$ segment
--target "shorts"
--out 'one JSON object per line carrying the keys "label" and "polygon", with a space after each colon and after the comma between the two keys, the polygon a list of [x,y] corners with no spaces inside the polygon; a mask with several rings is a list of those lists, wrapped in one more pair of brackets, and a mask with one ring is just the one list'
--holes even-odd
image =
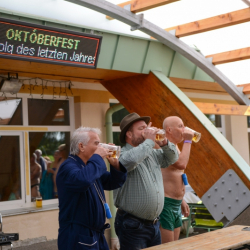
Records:
{"label": "shorts", "polygon": [[174,231],[175,228],[181,227],[182,223],[181,205],[182,201],[183,200],[178,200],[166,197],[164,199],[164,207],[162,212],[160,215],[160,219],[161,227],[168,230],[173,231]]}

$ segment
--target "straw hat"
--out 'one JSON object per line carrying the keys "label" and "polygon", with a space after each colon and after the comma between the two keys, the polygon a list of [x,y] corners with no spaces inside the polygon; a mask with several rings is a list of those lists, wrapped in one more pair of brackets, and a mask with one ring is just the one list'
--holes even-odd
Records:
{"label": "straw hat", "polygon": [[120,139],[121,143],[126,143],[125,138],[126,133],[129,128],[133,123],[137,121],[142,120],[146,122],[147,125],[152,117],[147,116],[141,117],[136,113],[130,113],[129,115],[125,116],[122,120],[120,124],[121,133],[120,134]]}

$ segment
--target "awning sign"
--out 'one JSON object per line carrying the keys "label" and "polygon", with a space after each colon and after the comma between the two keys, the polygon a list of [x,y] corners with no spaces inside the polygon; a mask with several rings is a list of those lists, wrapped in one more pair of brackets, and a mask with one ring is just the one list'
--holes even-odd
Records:
{"label": "awning sign", "polygon": [[39,25],[35,25],[17,21],[0,18],[0,57],[23,60],[60,64],[72,66],[77,66],[91,68],[96,68],[102,37],[94,35],[85,34],[72,31],[58,29]]}

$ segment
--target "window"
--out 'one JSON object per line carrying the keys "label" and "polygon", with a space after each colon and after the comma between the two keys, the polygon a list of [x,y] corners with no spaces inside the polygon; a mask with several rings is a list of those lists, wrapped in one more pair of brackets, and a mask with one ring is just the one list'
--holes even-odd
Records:
{"label": "window", "polygon": [[208,119],[214,124],[221,133],[225,136],[225,116],[223,115],[206,114],[205,114]]}
{"label": "window", "polygon": [[[66,100],[64,96],[55,100],[51,100],[51,96],[45,96],[42,100],[39,95],[34,94],[32,99],[28,94],[21,94],[21,97],[16,98],[10,97],[6,98],[0,97],[0,127],[7,127],[0,130],[0,202],[2,210],[9,210],[21,208],[33,208],[32,197],[34,198],[31,186],[35,184],[40,187],[40,183],[31,183],[32,159],[34,151],[38,149],[42,151],[42,157],[47,158],[48,170],[53,169],[54,153],[61,144],[67,159],[69,148],[70,136],[70,132],[75,129],[74,118],[74,101],[72,97]],[[50,177],[51,193],[51,197],[46,196],[42,205],[59,204],[54,193],[54,180]],[[53,171],[47,173],[53,178]],[[17,125],[12,127],[8,130],[8,125]]]}
{"label": "window", "polygon": [[215,126],[220,128],[221,126],[222,128],[221,121],[221,115],[207,114],[206,115],[207,117]]}
{"label": "window", "polygon": [[[30,164],[31,172],[37,168],[39,168],[38,163],[40,166],[41,172],[41,176],[31,176],[31,200],[33,200],[38,196],[42,196],[43,200],[47,200],[57,198],[56,189],[55,176],[54,176],[57,172],[60,163],[62,163],[63,159],[66,159],[69,153],[70,136],[70,132],[29,132],[29,140]],[[42,154],[40,155],[36,153],[35,154],[36,150],[40,150]],[[60,145],[63,145],[64,150],[57,150],[61,149]],[[32,159],[33,155],[36,159]],[[41,185],[34,186],[39,183]]]}
{"label": "window", "polygon": [[[118,111],[113,113],[112,116],[113,128],[112,126],[113,136],[113,143],[116,145],[124,146],[125,145],[121,143],[119,138],[120,136],[120,123],[123,118],[130,113],[124,108]],[[116,104],[118,104],[114,102],[111,102],[110,105],[110,107]]]}
{"label": "window", "polygon": [[70,125],[69,116],[69,102],[66,100],[53,100],[33,99],[28,99],[28,113],[29,125],[48,126],[61,126]]}
{"label": "window", "polygon": [[22,114],[22,99],[18,98],[8,98],[0,97],[0,125],[23,125]]}
{"label": "window", "polygon": [[20,137],[17,135],[3,135],[3,133],[0,137],[0,153],[1,151],[0,158],[0,202],[16,200],[20,200],[23,195],[21,189],[21,175],[20,152]]}

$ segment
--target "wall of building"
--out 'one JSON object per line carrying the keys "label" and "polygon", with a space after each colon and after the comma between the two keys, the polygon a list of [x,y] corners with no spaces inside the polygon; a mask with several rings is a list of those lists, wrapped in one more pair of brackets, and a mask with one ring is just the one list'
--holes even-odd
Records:
{"label": "wall of building", "polygon": [[[100,84],[72,83],[81,87],[72,89],[74,100],[74,109],[75,128],[81,126],[96,127],[101,129],[102,133],[100,137],[101,142],[105,142],[106,137],[105,122],[105,114],[109,106],[109,99],[115,98]],[[19,212],[14,211],[9,215],[5,213],[3,219],[3,231],[6,233],[19,233],[20,240],[24,240],[30,238],[36,238],[44,236],[49,240],[52,239],[57,239],[59,226],[58,221],[58,216],[59,210],[54,208],[59,205],[55,204],[53,210],[34,212],[34,203],[30,203],[32,207],[26,209],[32,209],[31,213],[20,214],[20,210]],[[61,91],[57,85],[54,89],[51,85],[46,89],[44,89],[44,94],[48,99],[52,99],[53,95],[53,92],[56,93],[56,100],[58,99],[58,95]],[[42,88],[39,83],[35,88],[31,87],[34,98],[38,98],[42,92]],[[25,85],[18,94],[21,98],[23,94],[30,94],[29,89],[30,85]],[[109,192],[106,192],[106,198],[109,202]],[[70,91],[67,92],[68,96],[71,97],[72,95]],[[5,131],[8,130],[8,126],[5,126]],[[1,202],[0,205],[0,214],[3,209],[1,209]],[[62,93],[63,99],[66,93]],[[10,127],[10,131],[14,130]],[[18,213],[16,216],[12,214]],[[105,234],[109,235],[109,231]],[[0,130],[2,129],[0,125]],[[29,129],[28,125],[27,129]]]}
{"label": "wall of building", "polygon": [[228,140],[248,164],[249,164],[249,147],[247,121],[247,116],[225,116],[226,137]]}
{"label": "wall of building", "polygon": [[3,217],[3,231],[6,233],[19,233],[19,239],[22,240],[36,238],[43,236],[46,236],[48,240],[53,239],[57,239],[59,225],[58,222],[58,210],[50,210],[52,211],[47,211],[18,215]]}

